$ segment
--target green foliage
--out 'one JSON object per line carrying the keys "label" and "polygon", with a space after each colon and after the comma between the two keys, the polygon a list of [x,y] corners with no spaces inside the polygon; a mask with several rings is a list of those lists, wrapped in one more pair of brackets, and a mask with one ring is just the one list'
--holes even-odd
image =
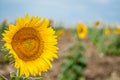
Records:
{"label": "green foliage", "polygon": [[72,28],[70,29],[73,34],[76,35],[77,35],[77,31],[76,28]]}
{"label": "green foliage", "polygon": [[84,57],[83,53],[85,48],[82,43],[77,44],[79,43],[77,42],[76,44],[72,46],[69,50],[70,54],[68,54],[65,58],[65,60],[61,67],[61,73],[59,75],[58,80],[84,80],[83,73],[85,68],[87,64],[86,58]]}
{"label": "green foliage", "polygon": [[104,38],[104,30],[102,29],[93,28],[89,28],[88,35],[89,40],[90,39],[94,46],[95,44],[95,46],[100,42],[98,41],[102,41],[100,40]]}
{"label": "green foliage", "polygon": [[113,33],[113,29],[111,29],[111,34],[109,35],[105,35],[105,31],[104,33],[105,29],[103,28],[99,29],[95,28],[89,28],[89,33],[88,37],[89,39],[93,44],[95,46],[98,53],[104,53],[106,55],[120,55],[120,35],[117,35]]}
{"label": "green foliage", "polygon": [[7,80],[5,77],[0,74],[0,80]]}
{"label": "green foliage", "polygon": [[120,35],[117,35],[111,38],[111,41],[107,48],[105,53],[108,55],[120,55]]}
{"label": "green foliage", "polygon": [[1,23],[0,28],[0,41],[2,37],[2,34],[4,31],[5,30],[8,28],[7,21],[5,20]]}
{"label": "green foliage", "polygon": [[11,80],[45,80],[41,77],[34,77],[36,78],[32,77],[28,77],[20,76],[16,75],[13,71],[12,73],[10,73]]}
{"label": "green foliage", "polygon": [[5,30],[8,28],[7,21],[5,20],[1,23],[0,28],[0,63],[9,63],[10,55],[9,53],[8,55],[8,50],[6,50],[4,46],[2,45],[4,45],[4,41],[2,41],[2,36],[3,38],[2,33],[4,33],[4,29]]}
{"label": "green foliage", "polygon": [[96,51],[99,52],[105,52],[106,48],[107,48],[106,43],[106,36],[104,32],[104,28],[99,29],[95,28],[89,28],[89,33],[88,37],[89,39],[96,48]]}
{"label": "green foliage", "polygon": [[64,29],[63,26],[61,26],[53,28],[57,31],[59,30],[63,30]]}

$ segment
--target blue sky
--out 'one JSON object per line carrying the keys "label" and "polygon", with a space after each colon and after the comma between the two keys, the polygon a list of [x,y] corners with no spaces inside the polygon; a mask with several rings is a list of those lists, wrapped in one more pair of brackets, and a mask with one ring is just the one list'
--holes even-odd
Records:
{"label": "blue sky", "polygon": [[61,21],[65,24],[68,25],[75,24],[80,21],[84,22],[85,23],[91,22],[97,20],[101,20],[105,22],[112,23],[116,22],[120,23],[120,8],[119,3],[120,5],[120,0],[0,0],[0,22],[5,18],[7,18],[9,22],[14,22],[17,17],[23,16],[27,13],[32,16],[32,15],[50,18],[55,20],[55,22],[57,22]]}

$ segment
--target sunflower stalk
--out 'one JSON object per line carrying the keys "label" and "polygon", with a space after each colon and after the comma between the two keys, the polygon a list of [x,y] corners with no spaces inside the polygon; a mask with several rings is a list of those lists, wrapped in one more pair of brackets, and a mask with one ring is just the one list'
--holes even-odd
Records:
{"label": "sunflower stalk", "polygon": [[20,68],[17,69],[17,74],[15,75],[20,76]]}
{"label": "sunflower stalk", "polygon": [[4,77],[4,76],[0,74],[0,80],[8,80],[8,79]]}

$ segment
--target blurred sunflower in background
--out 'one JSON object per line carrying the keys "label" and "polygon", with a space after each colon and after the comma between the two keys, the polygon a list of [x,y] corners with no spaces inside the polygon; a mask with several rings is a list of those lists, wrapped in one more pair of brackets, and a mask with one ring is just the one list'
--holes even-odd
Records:
{"label": "blurred sunflower in background", "polygon": [[88,30],[86,25],[82,23],[78,23],[77,26],[77,31],[79,38],[83,39],[87,36]]}
{"label": "blurred sunflower in background", "polygon": [[53,19],[49,19],[49,26],[52,26],[54,22],[54,20]]}
{"label": "blurred sunflower in background", "polygon": [[108,26],[105,30],[105,35],[110,35],[111,31],[111,30]]}
{"label": "blurred sunflower in background", "polygon": [[10,50],[9,53],[12,54],[15,60],[15,68],[20,69],[20,75],[25,75],[27,77],[31,75],[35,76],[37,75],[41,75],[41,72],[46,71],[50,68],[52,67],[51,62],[53,59],[58,57],[56,53],[58,49],[55,45],[57,44],[57,40],[55,35],[55,31],[50,27],[48,27],[50,21],[45,18],[41,19],[42,18],[31,16],[33,17],[29,17],[28,13],[24,18],[22,17],[18,18],[16,21],[16,25],[10,24],[8,30],[5,30],[5,33],[2,34],[4,38],[3,39],[6,43],[5,42],[5,47]]}
{"label": "blurred sunflower in background", "polygon": [[120,34],[120,28],[117,26],[115,26],[114,31],[115,34]]}
{"label": "blurred sunflower in background", "polygon": [[57,37],[58,38],[63,35],[64,30],[62,29],[60,31],[59,29],[56,33]]}
{"label": "blurred sunflower in background", "polygon": [[101,25],[101,21],[99,20],[98,20],[94,22],[94,26],[97,27]]}

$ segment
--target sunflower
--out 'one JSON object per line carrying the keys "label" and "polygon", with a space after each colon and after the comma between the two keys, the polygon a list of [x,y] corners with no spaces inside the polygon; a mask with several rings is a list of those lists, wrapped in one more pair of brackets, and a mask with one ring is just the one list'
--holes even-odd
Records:
{"label": "sunflower", "polygon": [[114,29],[115,34],[120,34],[120,29],[117,25]]}
{"label": "sunflower", "polygon": [[106,35],[110,35],[111,31],[111,29],[109,27],[105,29],[105,33]]}
{"label": "sunflower", "polygon": [[99,20],[98,20],[94,22],[94,26],[97,27],[101,25],[101,21]]}
{"label": "sunflower", "polygon": [[37,75],[41,75],[42,72],[46,72],[48,69],[52,67],[51,62],[53,59],[58,57],[56,53],[58,49],[56,46],[57,42],[56,36],[55,35],[55,31],[50,27],[48,27],[50,21],[45,18],[41,19],[42,18],[31,16],[33,17],[29,17],[28,13],[24,18],[22,17],[18,18],[15,25],[11,24],[9,25],[9,29],[4,32],[6,33],[3,33],[3,39],[6,43],[5,42],[5,47],[10,50],[9,53],[12,54],[15,59],[15,68],[20,69],[20,75],[25,75],[27,77],[31,75],[35,76]]}
{"label": "sunflower", "polygon": [[86,25],[82,23],[78,23],[77,27],[77,31],[79,38],[83,38],[82,39],[86,37],[88,30]]}
{"label": "sunflower", "polygon": [[63,32],[64,32],[62,28],[60,31],[59,29],[56,33],[58,39],[61,35],[62,37]]}

